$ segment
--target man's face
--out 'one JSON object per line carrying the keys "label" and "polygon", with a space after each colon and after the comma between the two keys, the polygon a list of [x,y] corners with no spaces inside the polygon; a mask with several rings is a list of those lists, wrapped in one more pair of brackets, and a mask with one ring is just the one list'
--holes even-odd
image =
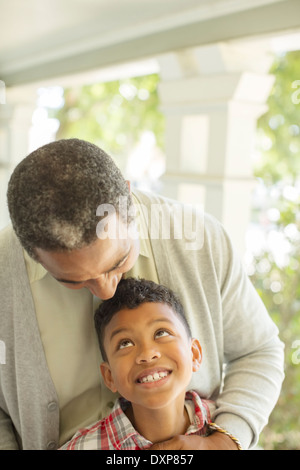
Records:
{"label": "man's face", "polygon": [[144,303],[134,309],[123,309],[115,314],[105,329],[104,347],[109,361],[101,364],[101,371],[106,384],[113,392],[117,391],[124,397],[138,407],[155,409],[174,404],[177,400],[182,401],[191,378],[192,372],[197,370],[200,365],[202,357],[200,343],[195,339],[189,338],[180,319],[167,304],[157,303]]}
{"label": "man's face", "polygon": [[103,300],[113,297],[118,284],[124,273],[128,272],[134,265],[139,255],[139,239],[131,238],[126,226],[115,213],[110,221],[115,229],[110,232],[117,234],[118,237],[99,239],[87,246],[77,250],[73,250],[69,252],[59,252],[47,251],[37,247],[35,251],[39,261],[46,270],[57,280],[70,289],[78,289],[85,288],[89,289],[91,293]]}

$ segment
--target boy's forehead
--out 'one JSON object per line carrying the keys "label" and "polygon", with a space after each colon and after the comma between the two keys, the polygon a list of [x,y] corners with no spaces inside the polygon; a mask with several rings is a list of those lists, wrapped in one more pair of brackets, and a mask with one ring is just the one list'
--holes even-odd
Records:
{"label": "boy's forehead", "polygon": [[133,312],[137,312],[137,318],[141,318],[143,321],[146,317],[150,321],[156,321],[158,316],[163,319],[165,318],[170,320],[177,317],[177,315],[174,311],[170,305],[164,302],[144,302],[134,308],[126,308],[128,307],[121,308],[117,314],[124,315],[129,315]]}
{"label": "boy's forehead", "polygon": [[123,330],[135,330],[142,326],[144,327],[143,332],[147,332],[147,327],[156,323],[165,322],[173,325],[181,329],[185,329],[182,321],[177,313],[173,310],[171,306],[165,303],[157,302],[144,302],[134,309],[130,309],[125,307],[116,312],[113,316],[106,328],[106,334],[110,329],[110,334],[114,336],[114,332],[120,332]]}

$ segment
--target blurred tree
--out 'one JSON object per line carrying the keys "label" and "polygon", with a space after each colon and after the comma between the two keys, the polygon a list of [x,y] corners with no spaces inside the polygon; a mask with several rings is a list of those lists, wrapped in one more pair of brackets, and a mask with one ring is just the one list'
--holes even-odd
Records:
{"label": "blurred tree", "polygon": [[256,174],[262,178],[266,184],[272,184],[284,180],[293,184],[299,178],[300,172],[300,63],[300,51],[296,51],[280,55],[276,57],[270,71],[275,75],[275,82],[268,101],[269,110],[265,115],[260,118],[258,126],[258,134],[263,157],[256,167]]}
{"label": "blurred tree", "polygon": [[75,137],[90,141],[101,147],[113,156],[120,168],[124,169],[128,154],[137,143],[145,130],[153,132],[158,147],[162,148],[164,143],[164,117],[159,108],[159,99],[157,90],[159,79],[157,74],[131,78],[65,89],[64,94],[64,106],[53,115],[59,120],[60,124],[57,134],[57,139]]}
{"label": "blurred tree", "polygon": [[[261,159],[256,163],[255,173],[264,187],[269,203],[262,208],[257,208],[254,216],[264,222],[266,245],[262,252],[253,257],[251,278],[280,331],[280,336],[285,345],[285,372],[286,376],[278,403],[272,414],[268,425],[263,432],[260,439],[262,447],[266,449],[300,449],[300,423],[299,419],[300,399],[300,256],[300,215],[299,211],[300,195],[300,94],[298,90],[300,83],[300,51],[286,53],[275,58],[271,71],[275,76],[275,83],[268,101],[268,112],[260,118],[258,125],[259,148]],[[280,243],[282,257],[280,257],[272,242],[275,237]]]}

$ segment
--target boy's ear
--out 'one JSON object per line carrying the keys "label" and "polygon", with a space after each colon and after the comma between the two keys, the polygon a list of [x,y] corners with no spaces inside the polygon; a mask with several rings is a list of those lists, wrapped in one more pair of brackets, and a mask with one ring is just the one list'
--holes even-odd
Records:
{"label": "boy's ear", "polygon": [[192,338],[191,349],[192,353],[193,371],[194,372],[198,371],[199,368],[202,361],[202,350],[201,346],[199,342],[196,338]]}
{"label": "boy's ear", "polygon": [[113,378],[109,364],[107,362],[103,362],[100,366],[100,370],[105,384],[113,393],[117,392],[117,388],[115,386]]}

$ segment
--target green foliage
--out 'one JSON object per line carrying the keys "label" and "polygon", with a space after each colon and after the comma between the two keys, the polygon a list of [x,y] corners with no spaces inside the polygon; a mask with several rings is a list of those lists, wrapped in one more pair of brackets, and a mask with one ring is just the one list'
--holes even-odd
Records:
{"label": "green foliage", "polygon": [[274,259],[274,253],[270,250],[266,249],[263,254],[254,259],[254,274],[251,279],[279,329],[281,339],[285,344],[285,379],[278,403],[271,416],[269,424],[262,434],[261,443],[264,448],[275,449],[300,449],[299,440],[300,436],[299,423],[300,391],[300,364],[294,359],[297,351],[293,345],[300,339],[300,239],[299,235],[300,223],[286,225],[283,217],[278,222],[277,227],[270,228],[269,232],[275,230],[282,235],[282,239],[289,247],[289,251],[283,265],[279,266]]}
{"label": "green foliage", "polygon": [[270,72],[275,75],[275,81],[274,86],[268,101],[269,110],[265,115],[260,118],[258,128],[263,156],[263,158],[256,169],[256,174],[261,176],[266,184],[273,184],[284,179],[294,182],[300,173],[300,110],[299,102],[300,95],[299,91],[300,85],[300,50],[282,55],[276,58]]}
{"label": "green foliage", "polygon": [[279,263],[276,252],[267,244],[265,250],[253,259],[252,281],[279,329],[281,339],[285,344],[285,379],[279,401],[272,414],[268,425],[262,433],[260,441],[263,449],[300,449],[300,428],[299,424],[300,394],[300,365],[299,361],[300,353],[300,218],[299,210],[300,196],[299,176],[300,172],[300,100],[295,88],[300,78],[300,51],[288,53],[275,59],[271,72],[275,74],[275,83],[268,101],[269,110],[259,121],[258,126],[261,148],[261,160],[255,170],[256,175],[261,179],[269,196],[269,205],[260,211],[260,216],[263,216],[266,241],[275,233],[285,251],[285,255]]}
{"label": "green foliage", "polygon": [[60,124],[56,139],[76,137],[92,142],[103,148],[114,157],[117,163],[122,169],[126,162],[128,154],[137,143],[144,131],[152,131],[156,138],[157,146],[162,148],[164,144],[164,117],[159,108],[159,99],[157,90],[159,79],[157,74],[131,78],[110,82],[93,84],[64,90],[64,106],[54,114]]}

